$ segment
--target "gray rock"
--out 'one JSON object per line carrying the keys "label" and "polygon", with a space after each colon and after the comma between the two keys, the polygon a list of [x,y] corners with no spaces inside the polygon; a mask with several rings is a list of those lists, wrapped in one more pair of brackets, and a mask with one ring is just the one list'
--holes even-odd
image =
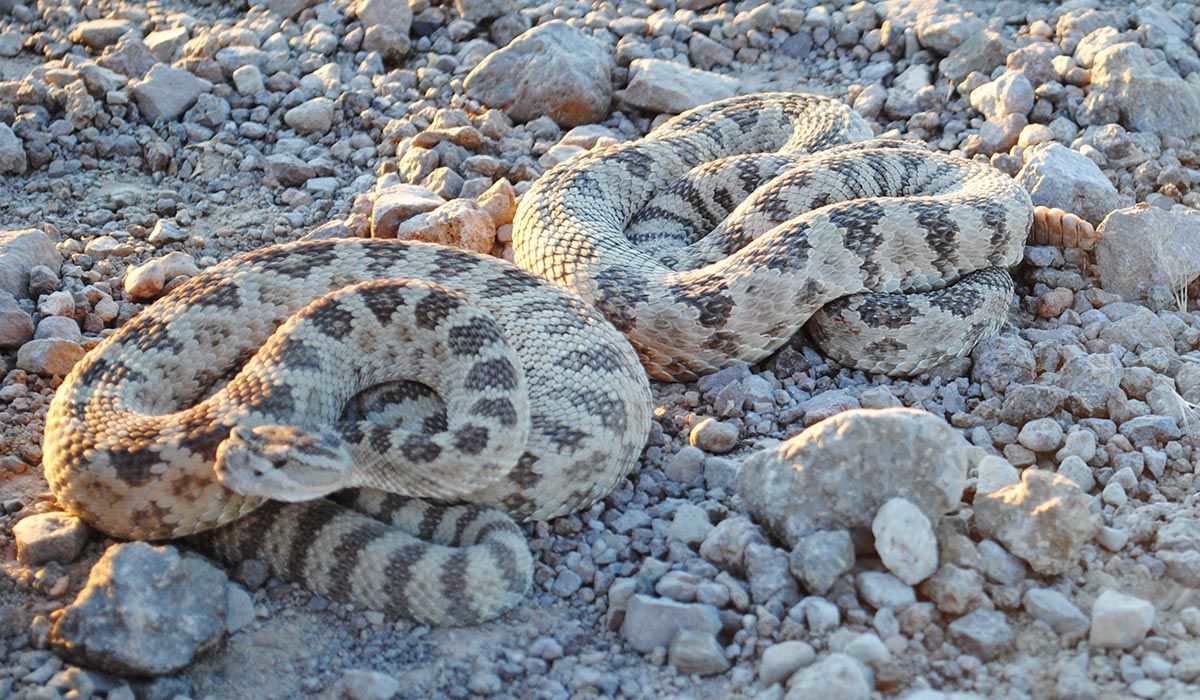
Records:
{"label": "gray rock", "polygon": [[788,556],[782,551],[768,544],[762,543],[749,543],[745,550],[744,563],[753,603],[764,605],[772,601],[781,601],[785,607],[789,607],[799,601],[800,597],[794,578],[790,575]]}
{"label": "gray rock", "polygon": [[679,629],[668,647],[668,661],[681,674],[694,674],[705,676],[723,673],[729,669],[730,663],[725,656],[724,650],[713,633],[696,631],[687,629]]}
{"label": "gray rock", "polygon": [[1028,148],[1023,157],[1024,164],[1015,178],[1030,192],[1033,204],[1065,209],[1095,224],[1100,223],[1109,212],[1132,203],[1128,197],[1119,194],[1108,178],[1090,158],[1057,143],[1045,143]]}
{"label": "gray rock", "polygon": [[560,20],[555,20],[538,26],[520,35],[507,46],[491,54],[469,73],[464,84],[468,95],[491,107],[502,109],[516,121],[525,122],[547,114],[562,127],[602,121],[607,116],[612,94],[611,75],[613,60],[609,52],[583,32]]}
{"label": "gray rock", "polygon": [[873,684],[870,671],[858,660],[846,654],[840,653],[831,653],[796,673],[791,679],[785,700],[829,700],[834,697],[840,700],[869,700]]}
{"label": "gray rock", "polygon": [[752,516],[792,547],[812,532],[831,529],[867,528],[879,507],[892,497],[906,498],[934,521],[957,505],[965,485],[967,462],[966,442],[961,435],[941,419],[923,411],[899,408],[878,410],[861,409],[843,412],[811,427],[777,447],[759,452],[745,460],[737,478],[739,493]]}
{"label": "gray rock", "polygon": [[1024,593],[1022,600],[1024,609],[1034,617],[1047,623],[1059,634],[1070,638],[1079,639],[1088,631],[1090,624],[1088,618],[1065,596],[1056,590],[1045,588],[1032,588]]}
{"label": "gray rock", "polygon": [[82,22],[73,27],[69,35],[70,40],[94,50],[100,50],[114,43],[124,34],[134,29],[133,24],[127,20],[119,19],[95,19]]}
{"label": "gray rock", "polygon": [[714,454],[725,454],[732,451],[737,446],[739,435],[737,427],[730,423],[722,422],[710,417],[701,421],[692,428],[689,435],[689,442],[694,446],[706,452]]}
{"label": "gray rock", "polygon": [[667,648],[680,630],[687,630],[714,635],[722,629],[718,609],[708,605],[680,603],[665,599],[636,594],[629,599],[621,629],[621,634],[631,648],[642,653],[649,653],[657,647]]}
{"label": "gray rock", "polygon": [[908,585],[915,585],[936,572],[938,561],[938,543],[929,519],[917,506],[902,498],[892,498],[881,506],[871,524],[876,550],[885,567]]}
{"label": "gray rock", "polygon": [[374,238],[394,238],[401,223],[413,216],[436,209],[446,201],[429,189],[415,185],[397,184],[382,189],[376,196],[371,215],[371,233]]}
{"label": "gray rock", "polygon": [[974,363],[972,370],[972,379],[976,382],[989,384],[995,391],[1003,391],[1011,384],[1029,384],[1035,379],[1035,359],[1030,344],[1019,336],[1011,335],[1002,335],[976,345],[972,352]]}
{"label": "gray rock", "polygon": [[46,266],[56,273],[61,267],[62,259],[54,244],[46,234],[39,230],[30,228],[0,231],[0,291],[6,292],[16,298],[26,298],[29,294],[29,280],[31,268],[39,265]]}
{"label": "gray rock", "polygon": [[1106,589],[1096,598],[1092,608],[1089,644],[1094,647],[1126,649],[1135,646],[1141,642],[1154,624],[1155,616],[1155,608],[1151,602],[1110,589]]}
{"label": "gray rock", "polygon": [[160,63],[150,69],[145,78],[133,85],[132,91],[142,115],[151,123],[161,120],[168,121],[176,120],[194,104],[199,95],[210,90],[213,84],[187,71]]}
{"label": "gray rock", "polygon": [[352,669],[345,672],[336,684],[338,697],[343,697],[349,700],[390,700],[400,691],[400,684],[398,680],[387,674],[376,671]]}
{"label": "gray rock", "polygon": [[822,594],[830,590],[839,578],[853,567],[855,560],[854,546],[850,534],[844,530],[816,532],[803,538],[792,551],[789,562],[789,567],[792,574],[812,592]]}
{"label": "gray rock", "polygon": [[700,554],[706,559],[722,568],[736,572],[744,571],[743,561],[746,548],[749,544],[766,542],[761,530],[750,520],[739,515],[733,515],[722,520],[711,530],[700,547]]}
{"label": "gray rock", "polygon": [[288,110],[284,115],[284,122],[301,134],[323,134],[329,131],[332,125],[334,106],[332,101],[324,97],[319,97],[304,102]]}
{"label": "gray rock", "polygon": [[517,11],[517,3],[513,0],[454,0],[454,7],[459,16],[468,21],[475,23],[500,17]]}
{"label": "gray rock", "polygon": [[664,471],[671,479],[685,483],[689,483],[699,476],[704,468],[705,458],[704,451],[694,445],[685,445],[668,460],[664,467]]}
{"label": "gray rock", "polygon": [[408,36],[412,21],[412,11],[411,6],[407,0],[359,0],[355,3],[354,11],[365,31],[379,26],[395,32],[399,35]]}
{"label": "gray rock", "polygon": [[879,572],[863,572],[858,575],[856,581],[858,591],[862,599],[876,609],[889,609],[895,611],[901,610],[915,602],[915,594],[912,587],[906,584],[890,574]]}
{"label": "gray rock", "polygon": [[33,339],[20,347],[17,357],[17,367],[31,373],[57,377],[64,377],[86,353],[81,346],[73,341],[58,338]]}
{"label": "gray rock", "polygon": [[1152,64],[1149,53],[1135,42],[1125,42],[1108,47],[1096,54],[1091,72],[1091,89],[1093,94],[1108,99],[1119,107],[1122,124],[1133,130],[1186,139],[1200,134],[1200,85],[1184,80],[1165,63]]}
{"label": "gray rock", "polygon": [[728,77],[687,67],[671,61],[643,58],[631,62],[629,83],[621,98],[625,104],[656,113],[676,114],[706,103],[730,97],[737,93],[737,82]]}
{"label": "gray rock", "polygon": [[947,637],[962,650],[985,661],[990,661],[1008,652],[1014,645],[1015,635],[1003,613],[987,610],[976,610],[956,620],[947,627]]}
{"label": "gray rock", "polygon": [[1009,114],[1027,115],[1033,106],[1034,100],[1033,86],[1024,74],[1007,70],[1000,77],[973,90],[970,95],[971,106],[978,110],[988,118],[999,118]]}
{"label": "gray rock", "polygon": [[472,200],[454,199],[429,212],[417,214],[397,226],[395,237],[402,240],[414,240],[427,242],[484,253],[490,253],[495,243],[495,227],[489,214]]}
{"label": "gray rock", "polygon": [[1122,368],[1120,361],[1109,353],[1084,355],[1071,358],[1065,363],[1058,376],[1058,384],[1068,392],[1066,404],[1075,415],[1093,417],[1107,415],[1107,404],[1109,397],[1119,390]]}
{"label": "gray rock", "polygon": [[168,674],[189,665],[197,654],[216,644],[225,633],[227,580],[223,572],[196,556],[182,556],[172,546],[156,547],[139,542],[112,545],[91,571],[86,587],[56,621],[49,640],[59,653],[72,661],[122,674],[147,675]]}
{"label": "gray rock", "polygon": [[309,179],[316,175],[316,169],[292,153],[276,153],[267,157],[267,174],[281,185],[285,187],[294,187],[302,185]]}
{"label": "gray rock", "polygon": [[186,241],[190,235],[173,221],[168,219],[161,219],[155,223],[148,240],[149,242],[156,245],[164,245],[169,243]]}
{"label": "gray rock", "polygon": [[5,291],[0,291],[0,348],[10,349],[17,348],[34,337],[35,329],[31,315],[19,306],[12,294]]}
{"label": "gray rock", "polygon": [[784,683],[799,669],[812,663],[815,659],[816,655],[813,647],[805,642],[793,640],[781,642],[770,646],[763,651],[758,668],[759,683],[765,688],[777,683]]}
{"label": "gray rock", "polygon": [[994,538],[1040,573],[1050,575],[1062,574],[1079,560],[1084,546],[1095,536],[1098,526],[1091,514],[1091,497],[1081,491],[1076,483],[1064,477],[1039,469],[1027,469],[1022,473],[1020,484],[1001,489],[974,501],[975,525],[983,535]]}
{"label": "gray rock", "polygon": [[1008,39],[989,28],[971,35],[951,51],[939,64],[939,71],[955,84],[974,71],[989,75],[994,68],[1003,64],[1012,47]]}
{"label": "gray rock", "polygon": [[1173,336],[1166,323],[1153,312],[1143,306],[1124,302],[1117,302],[1106,306],[1101,310],[1113,321],[1101,329],[1098,337],[1136,352],[1156,348],[1173,347]]}
{"label": "gray rock", "polygon": [[1129,302],[1147,299],[1155,289],[1165,289],[1177,293],[1200,274],[1200,212],[1182,209],[1168,211],[1146,203],[1139,203],[1132,207],[1111,211],[1099,227],[1100,240],[1096,250],[1096,267],[1103,289],[1120,295]]}
{"label": "gray rock", "polygon": [[668,540],[684,542],[690,544],[703,542],[714,528],[709,519],[707,512],[702,508],[690,503],[684,503],[677,508],[667,534]]}
{"label": "gray rock", "polygon": [[20,520],[13,526],[12,531],[16,546],[17,561],[30,566],[39,566],[52,562],[67,564],[75,560],[87,542],[90,530],[81,519],[71,514],[60,512],[49,512],[28,516]]}
{"label": "gray rock", "polygon": [[27,171],[28,163],[26,154],[22,140],[14,134],[10,126],[0,121],[0,174],[6,173],[11,174],[21,174]]}
{"label": "gray rock", "polygon": [[739,465],[728,459],[714,456],[710,456],[704,460],[704,478],[705,486],[709,489],[722,489],[728,492],[733,490]]}

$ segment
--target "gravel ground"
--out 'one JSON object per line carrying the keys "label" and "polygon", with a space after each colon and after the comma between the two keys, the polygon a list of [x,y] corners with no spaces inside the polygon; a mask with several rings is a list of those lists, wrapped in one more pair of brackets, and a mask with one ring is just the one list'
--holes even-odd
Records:
{"label": "gravel ground", "polygon": [[[0,1],[0,558],[0,697],[424,697],[1185,698],[1200,697],[1200,498],[1193,493],[1200,386],[1200,319],[1191,300],[1200,271],[1200,12],[1192,2],[864,2],[667,0],[584,2],[377,0],[212,2]],[[271,577],[253,560],[227,571],[173,548],[121,547],[60,514],[39,469],[44,411],[62,377],[85,351],[179,281],[240,251],[308,236],[422,237],[509,258],[513,203],[546,168],[593,147],[639,137],[667,116],[716,98],[762,90],[806,90],[845,99],[883,134],[989,162],[1024,184],[1038,204],[1066,209],[1100,228],[1096,251],[1032,245],[1016,274],[1019,294],[1004,332],[966,357],[910,381],[841,370],[799,343],[758,366],[729,368],[693,384],[654,384],[656,424],[638,471],[588,512],[525,526],[536,562],[534,592],[518,610],[478,628],[431,629],[326,599]],[[88,645],[117,644],[141,623],[163,628],[119,649],[121,660],[82,668],[51,630],[74,614]],[[86,593],[109,594],[127,618],[90,629]],[[152,610],[173,610],[178,620],[137,622]]]}

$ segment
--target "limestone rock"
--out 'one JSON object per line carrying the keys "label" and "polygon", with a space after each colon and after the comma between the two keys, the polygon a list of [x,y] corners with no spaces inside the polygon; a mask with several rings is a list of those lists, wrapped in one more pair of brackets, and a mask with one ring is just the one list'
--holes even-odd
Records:
{"label": "limestone rock", "polygon": [[1078,561],[1084,546],[1095,536],[1098,526],[1091,514],[1091,497],[1081,491],[1074,481],[1047,471],[1030,468],[1022,473],[1021,483],[997,490],[974,502],[975,523],[980,532],[999,541],[1014,554],[1028,562],[1034,570],[1047,575],[1062,574]]}
{"label": "limestone rock", "polygon": [[507,46],[491,54],[469,73],[464,84],[468,95],[491,107],[502,109],[517,122],[526,122],[546,114],[563,127],[601,121],[607,116],[611,97],[611,75],[613,60],[609,52],[580,30],[560,20],[554,20],[530,29],[516,38]]}
{"label": "limestone rock", "polygon": [[122,674],[155,675],[170,673],[188,665],[197,654],[219,642],[225,631],[227,580],[223,572],[197,556],[181,556],[173,546],[156,547],[140,542],[112,545],[92,569],[86,586],[56,621],[49,640],[59,653],[75,662]]}
{"label": "limestone rock", "polygon": [[940,418],[921,410],[899,408],[878,410],[862,409],[843,412],[816,424],[777,447],[762,451],[746,459],[737,476],[737,485],[748,512],[793,548],[806,535],[824,529],[868,528],[879,507],[893,497],[906,498],[934,522],[957,505],[965,485],[967,463],[965,439]]}
{"label": "limestone rock", "polygon": [[1148,132],[1184,139],[1200,135],[1200,85],[1184,80],[1166,63],[1151,64],[1148,52],[1135,42],[1122,42],[1100,51],[1094,58],[1091,86],[1092,93],[1110,99],[1119,109],[1122,123],[1132,130]]}
{"label": "limestone rock", "polygon": [[1127,301],[1137,301],[1149,298],[1154,290],[1163,289],[1176,292],[1200,275],[1200,212],[1179,208],[1168,211],[1143,202],[1130,207],[1111,211],[1099,227],[1100,240],[1096,250],[1096,267],[1103,289],[1119,294]]}
{"label": "limestone rock", "polygon": [[14,230],[0,231],[0,291],[6,292],[19,299],[29,296],[29,286],[30,270],[34,267],[40,265],[46,266],[56,273],[62,265],[62,258],[51,239],[41,230],[29,228]]}
{"label": "limestone rock", "polygon": [[157,64],[146,74],[145,78],[133,86],[132,91],[142,115],[150,122],[177,120],[195,102],[198,96],[212,88],[212,83],[185,70],[162,64]]}
{"label": "limestone rock", "polygon": [[621,100],[626,104],[655,113],[676,114],[706,103],[730,97],[737,93],[737,82],[728,77],[687,67],[671,61],[647,58],[634,60],[630,66],[630,80]]}
{"label": "limestone rock", "polygon": [[1045,143],[1026,149],[1024,157],[1024,164],[1015,178],[1029,191],[1034,204],[1059,208],[1077,215],[1096,225],[1112,210],[1131,203],[1128,197],[1120,194],[1092,159],[1057,143]]}

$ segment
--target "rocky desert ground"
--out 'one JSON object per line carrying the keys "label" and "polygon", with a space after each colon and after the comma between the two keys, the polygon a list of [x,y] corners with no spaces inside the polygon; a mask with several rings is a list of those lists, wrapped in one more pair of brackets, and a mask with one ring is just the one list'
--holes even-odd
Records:
{"label": "rocky desert ground", "polygon": [[[1189,1],[780,0],[564,0],[242,0],[0,0],[0,631],[0,698],[757,698],[761,699],[1200,698],[1200,497],[1195,494],[1200,393],[1200,320],[1194,298],[1200,262],[1200,9]],[[524,526],[536,563],[532,595],[505,617],[473,628],[431,628],[322,597],[273,576],[255,559],[230,568],[175,545],[118,544],[59,511],[41,471],[44,414],[57,385],[86,351],[188,276],[244,250],[307,237],[397,237],[439,241],[510,259],[513,209],[534,180],[558,163],[590,150],[640,137],[669,116],[719,98],[767,90],[814,92],[841,99],[869,120],[877,134],[992,163],[1027,188],[1035,204],[1064,209],[1095,226],[1097,245],[1028,246],[1008,326],[970,355],[909,380],[843,370],[798,340],[758,366],[737,365],[689,384],[653,383],[656,422],[636,472],[589,511]]]}

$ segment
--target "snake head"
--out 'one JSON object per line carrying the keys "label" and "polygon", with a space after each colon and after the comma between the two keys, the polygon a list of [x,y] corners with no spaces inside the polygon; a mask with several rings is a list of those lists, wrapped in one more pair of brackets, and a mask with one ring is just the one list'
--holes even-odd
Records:
{"label": "snake head", "polygon": [[329,430],[314,431],[295,426],[275,425],[262,425],[254,427],[235,426],[227,439],[218,446],[215,468],[217,479],[229,489],[246,496],[254,496],[289,502],[312,500],[352,485],[349,481],[354,464],[348,446],[336,432]]}

